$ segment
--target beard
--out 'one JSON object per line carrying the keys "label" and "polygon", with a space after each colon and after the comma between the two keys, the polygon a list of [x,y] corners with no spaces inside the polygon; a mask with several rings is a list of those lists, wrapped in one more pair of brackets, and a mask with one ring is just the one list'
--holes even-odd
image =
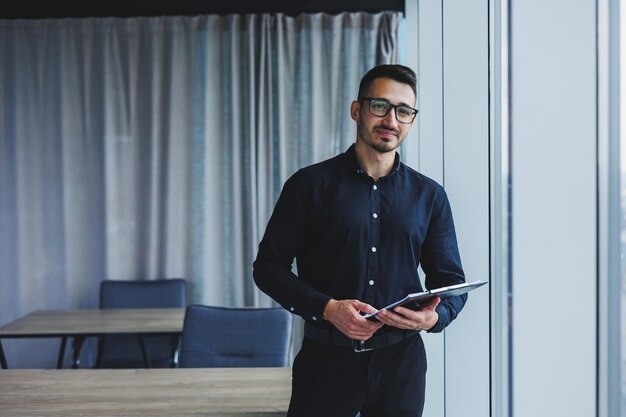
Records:
{"label": "beard", "polygon": [[[395,129],[391,129],[383,125],[377,125],[373,127],[372,132],[366,130],[366,127],[360,123],[358,127],[358,133],[360,138],[370,147],[376,151],[380,153],[386,153],[391,152],[397,149],[401,144],[404,138],[400,137],[400,133]],[[387,142],[382,139],[376,139],[376,135],[375,130],[379,128],[383,128],[392,131],[396,134],[397,141],[393,142]]]}

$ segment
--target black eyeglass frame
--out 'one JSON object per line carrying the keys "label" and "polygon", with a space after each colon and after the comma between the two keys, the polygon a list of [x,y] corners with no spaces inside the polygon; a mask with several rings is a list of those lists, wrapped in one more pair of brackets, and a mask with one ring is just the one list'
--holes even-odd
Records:
{"label": "black eyeglass frame", "polygon": [[[389,112],[392,108],[394,111],[394,115],[396,119],[399,123],[406,124],[411,124],[415,118],[418,113],[418,109],[413,108],[409,106],[401,104],[399,105],[395,105],[389,102],[387,99],[374,97],[364,97],[358,100],[360,102],[369,101],[368,106],[368,110],[373,116],[380,117],[386,117]],[[374,113],[371,108],[372,102],[373,100],[384,102],[390,106],[385,114],[381,115]],[[414,111],[410,122],[404,122],[399,120],[397,110],[400,107],[408,109]]]}

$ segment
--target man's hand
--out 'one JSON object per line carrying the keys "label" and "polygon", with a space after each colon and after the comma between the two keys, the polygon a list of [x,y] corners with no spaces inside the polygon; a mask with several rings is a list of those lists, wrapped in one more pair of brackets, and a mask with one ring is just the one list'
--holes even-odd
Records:
{"label": "man's hand", "polygon": [[349,338],[357,340],[367,340],[384,324],[380,322],[370,321],[363,318],[360,312],[369,313],[375,313],[376,309],[367,304],[357,300],[337,300],[331,299],[327,304],[323,311],[324,318],[332,323],[335,327]]}
{"label": "man's hand", "polygon": [[415,311],[402,307],[397,307],[393,309],[393,311],[382,310],[375,316],[379,321],[390,326],[402,329],[419,330],[428,330],[435,326],[438,320],[438,313],[434,310],[440,301],[440,297],[436,297],[420,309],[421,310]]}

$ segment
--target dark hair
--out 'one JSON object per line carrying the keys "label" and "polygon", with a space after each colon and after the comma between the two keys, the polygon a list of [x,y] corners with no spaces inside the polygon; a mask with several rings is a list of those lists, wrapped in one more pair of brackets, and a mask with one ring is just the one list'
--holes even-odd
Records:
{"label": "dark hair", "polygon": [[408,67],[397,64],[382,64],[374,67],[367,72],[362,78],[359,85],[358,98],[360,100],[365,97],[368,92],[371,85],[375,79],[382,78],[387,78],[401,83],[408,84],[412,89],[415,95],[417,96],[416,89],[416,75],[414,71]]}

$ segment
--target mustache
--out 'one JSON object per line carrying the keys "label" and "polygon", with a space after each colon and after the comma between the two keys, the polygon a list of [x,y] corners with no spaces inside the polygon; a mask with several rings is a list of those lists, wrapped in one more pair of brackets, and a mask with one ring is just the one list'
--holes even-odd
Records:
{"label": "mustache", "polygon": [[374,130],[381,129],[383,129],[394,132],[395,136],[399,136],[399,130],[394,128],[389,127],[383,124],[378,125],[374,126]]}

